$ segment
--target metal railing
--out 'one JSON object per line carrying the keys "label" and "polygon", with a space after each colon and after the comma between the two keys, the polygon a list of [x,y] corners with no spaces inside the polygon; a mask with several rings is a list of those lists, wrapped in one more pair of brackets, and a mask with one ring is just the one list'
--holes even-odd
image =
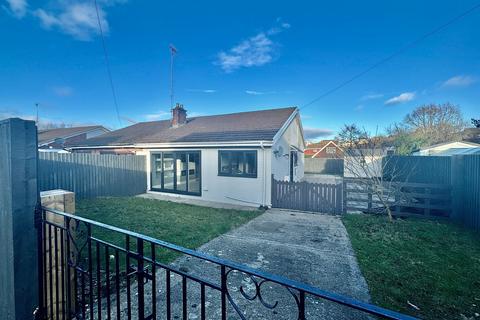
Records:
{"label": "metal railing", "polygon": [[[350,314],[344,318],[359,318],[371,319],[370,315],[388,319],[416,319],[411,317],[341,295],[322,290],[312,286],[258,270],[247,266],[182,247],[134,232],[44,207],[38,213],[40,247],[39,259],[41,298],[40,319],[188,319],[192,316],[201,319],[257,319],[262,318],[317,319],[334,309],[341,313]],[[174,263],[167,263],[165,257],[175,251],[179,256]]]}

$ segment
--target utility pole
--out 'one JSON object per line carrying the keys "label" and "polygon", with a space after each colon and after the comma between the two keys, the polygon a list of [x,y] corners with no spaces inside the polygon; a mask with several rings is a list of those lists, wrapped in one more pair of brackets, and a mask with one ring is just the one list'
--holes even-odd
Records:
{"label": "utility pole", "polygon": [[170,66],[170,92],[171,108],[174,108],[174,56],[176,55],[177,51],[177,50],[171,43],[169,46],[171,55]]}

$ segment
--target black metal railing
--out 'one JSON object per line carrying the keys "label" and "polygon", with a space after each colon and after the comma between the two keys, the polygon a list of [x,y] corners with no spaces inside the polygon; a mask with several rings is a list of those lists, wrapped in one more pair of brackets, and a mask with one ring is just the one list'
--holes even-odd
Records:
{"label": "black metal railing", "polygon": [[[47,319],[228,319],[308,319],[330,318],[332,311],[346,319],[371,319],[371,315],[389,319],[410,319],[414,318],[341,295],[329,292],[279,276],[263,272],[253,268],[169,243],[130,231],[44,207],[38,212],[40,248],[39,260],[41,297],[40,318]],[[173,263],[167,263],[166,252],[178,252],[179,256]]]}

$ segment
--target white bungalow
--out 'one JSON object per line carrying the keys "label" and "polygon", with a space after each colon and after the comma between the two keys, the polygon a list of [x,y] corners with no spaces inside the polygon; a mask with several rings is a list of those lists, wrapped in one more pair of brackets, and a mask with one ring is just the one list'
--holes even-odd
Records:
{"label": "white bungalow", "polygon": [[298,181],[303,178],[305,141],[298,108],[294,107],[218,115],[187,118],[187,113],[181,104],[172,109],[172,119],[168,120],[138,123],[88,140],[82,145],[70,148],[74,152],[86,152],[104,154],[129,154],[145,155],[149,173],[147,190],[152,193],[171,194],[210,201],[255,206],[271,206],[271,177],[280,180]]}

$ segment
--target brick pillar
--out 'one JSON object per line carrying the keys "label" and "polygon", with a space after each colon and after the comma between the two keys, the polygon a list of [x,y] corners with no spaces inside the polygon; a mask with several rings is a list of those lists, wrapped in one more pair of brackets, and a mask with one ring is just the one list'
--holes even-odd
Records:
{"label": "brick pillar", "polygon": [[0,121],[0,285],[0,318],[8,320],[15,320],[32,319],[34,311],[38,305],[37,234],[34,223],[34,210],[38,199],[37,182],[37,130],[34,122],[15,118]]}

